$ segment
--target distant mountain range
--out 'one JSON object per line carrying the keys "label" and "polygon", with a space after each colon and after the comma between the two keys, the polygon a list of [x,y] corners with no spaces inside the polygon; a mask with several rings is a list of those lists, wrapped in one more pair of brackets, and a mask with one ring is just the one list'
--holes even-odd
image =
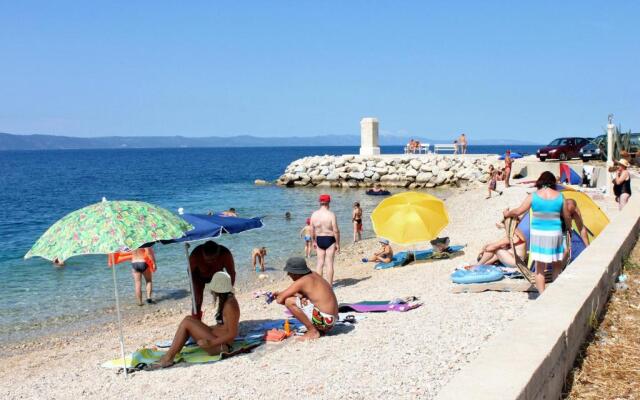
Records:
{"label": "distant mountain range", "polygon": [[[191,148],[214,147],[278,147],[301,146],[360,146],[360,137],[355,135],[332,135],[301,137],[261,137],[246,135],[222,137],[148,136],[113,136],[90,138],[35,134],[31,135],[18,135],[6,133],[0,133],[0,151],[17,150],[50,150],[73,149],[106,149],[129,148]],[[495,139],[477,140],[471,139],[471,145],[535,145],[536,143],[518,140]],[[404,145],[409,141],[409,137],[404,137],[388,135],[380,135],[380,146]],[[453,140],[442,140],[413,137],[424,143],[451,143]]]}

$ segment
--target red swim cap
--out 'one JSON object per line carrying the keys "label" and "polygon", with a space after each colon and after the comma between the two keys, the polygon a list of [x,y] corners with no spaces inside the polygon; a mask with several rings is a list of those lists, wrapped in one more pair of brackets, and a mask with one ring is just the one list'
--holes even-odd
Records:
{"label": "red swim cap", "polygon": [[311,220],[312,219],[308,218],[306,220],[306,224],[310,224]]}
{"label": "red swim cap", "polygon": [[331,199],[330,195],[327,194],[323,194],[319,196],[319,202],[322,203],[328,203],[332,200]]}

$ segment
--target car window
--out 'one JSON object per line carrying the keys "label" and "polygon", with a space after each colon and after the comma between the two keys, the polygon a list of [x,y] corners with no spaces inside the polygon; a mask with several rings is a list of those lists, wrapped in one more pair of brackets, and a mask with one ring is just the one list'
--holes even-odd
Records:
{"label": "car window", "polygon": [[567,139],[555,139],[548,145],[551,146],[556,146],[567,145]]}

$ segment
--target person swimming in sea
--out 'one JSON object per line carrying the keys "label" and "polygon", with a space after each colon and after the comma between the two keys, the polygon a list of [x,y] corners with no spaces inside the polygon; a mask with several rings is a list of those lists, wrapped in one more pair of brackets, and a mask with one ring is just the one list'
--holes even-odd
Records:
{"label": "person swimming in sea", "polygon": [[225,211],[224,211],[220,214],[221,216],[230,217],[238,217],[238,215],[235,208],[229,208],[229,210]]}
{"label": "person swimming in sea", "polygon": [[362,239],[362,221],[363,211],[361,207],[359,202],[354,202],[353,207],[352,215],[353,231],[353,241],[354,243]]}
{"label": "person swimming in sea", "polygon": [[306,225],[302,228],[300,232],[300,238],[301,236],[304,240],[304,247],[305,255],[306,259],[311,257],[312,245],[312,230],[310,224],[310,218],[307,218],[306,223]]}
{"label": "person swimming in sea", "polygon": [[326,280],[333,285],[334,269],[334,259],[335,255],[340,249],[340,233],[336,216],[329,208],[331,199],[330,195],[326,194],[322,194],[319,198],[320,208],[312,214],[311,219],[312,240],[317,254],[317,267],[316,272],[323,277],[326,265]]}

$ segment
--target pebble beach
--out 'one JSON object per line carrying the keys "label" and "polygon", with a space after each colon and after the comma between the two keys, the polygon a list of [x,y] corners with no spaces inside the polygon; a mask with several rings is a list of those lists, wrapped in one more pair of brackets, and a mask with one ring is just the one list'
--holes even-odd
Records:
{"label": "pebble beach", "polygon": [[[473,294],[453,294],[449,275],[459,264],[472,263],[483,244],[503,235],[495,226],[504,208],[517,206],[527,192],[527,187],[517,185],[505,190],[504,195],[486,200],[485,186],[473,185],[461,189],[445,200],[451,221],[441,236],[449,236],[453,245],[466,244],[465,253],[452,259],[410,264],[406,267],[375,271],[372,263],[364,264],[359,260],[378,248],[377,240],[370,238],[349,246],[351,226],[342,226],[343,249],[337,258],[335,291],[339,302],[354,302],[366,300],[390,300],[398,297],[417,296],[424,305],[408,312],[370,313],[353,325],[340,326],[319,340],[304,343],[289,339],[283,342],[263,344],[252,352],[211,364],[179,366],[160,371],[135,373],[127,379],[111,370],[99,367],[103,362],[118,357],[119,348],[116,323],[110,322],[97,326],[87,326],[72,332],[44,336],[33,340],[7,344],[0,369],[0,396],[4,399],[33,398],[130,398],[139,393],[145,397],[216,398],[277,398],[296,396],[321,399],[370,398],[392,395],[398,398],[433,398],[441,387],[462,367],[473,359],[485,342],[523,312],[532,301],[526,292],[488,292]],[[125,343],[128,352],[172,337],[178,324],[189,308],[188,298],[170,303],[158,304],[152,311],[125,316]],[[241,309],[241,331],[245,332],[262,321],[284,318],[283,307],[253,297],[251,292],[239,290],[237,294]],[[275,279],[261,283],[265,290],[283,289],[289,282]]]}

